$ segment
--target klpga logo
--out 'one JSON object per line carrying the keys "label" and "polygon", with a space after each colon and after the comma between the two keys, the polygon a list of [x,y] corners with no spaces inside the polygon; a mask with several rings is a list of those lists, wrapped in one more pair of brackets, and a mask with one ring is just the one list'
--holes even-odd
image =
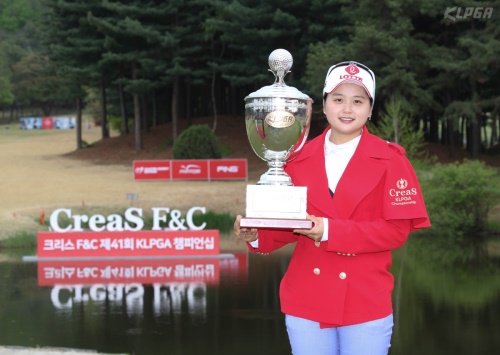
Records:
{"label": "klpga logo", "polygon": [[493,9],[492,7],[468,7],[464,8],[460,7],[447,7],[444,15],[444,19],[448,19],[454,21],[458,19],[462,19],[473,18],[478,19],[482,18],[484,19],[492,17]]}

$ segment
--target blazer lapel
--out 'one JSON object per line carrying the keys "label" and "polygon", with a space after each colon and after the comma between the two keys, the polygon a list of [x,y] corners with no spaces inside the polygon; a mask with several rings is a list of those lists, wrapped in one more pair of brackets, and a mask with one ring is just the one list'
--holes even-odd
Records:
{"label": "blazer lapel", "polygon": [[308,209],[309,213],[336,218],[349,218],[362,199],[376,187],[386,170],[386,161],[388,157],[387,143],[379,138],[370,134],[365,126],[358,146],[339,181],[333,199],[329,192],[325,166],[324,143],[325,136],[329,128],[324,131],[322,135],[308,142],[305,150],[284,169],[291,174],[293,183],[298,186],[308,186]]}
{"label": "blazer lapel", "polygon": [[362,199],[376,187],[386,170],[387,148],[386,142],[381,140],[377,137],[370,134],[365,125],[361,139],[357,148],[338,183],[333,201],[341,218],[349,218]]}

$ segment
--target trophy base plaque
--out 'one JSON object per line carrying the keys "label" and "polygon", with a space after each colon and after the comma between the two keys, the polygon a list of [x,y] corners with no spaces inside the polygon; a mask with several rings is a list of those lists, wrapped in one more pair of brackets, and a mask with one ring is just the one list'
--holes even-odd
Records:
{"label": "trophy base plaque", "polygon": [[246,228],[265,228],[288,229],[310,229],[313,225],[312,221],[306,219],[307,191],[307,187],[273,185],[247,185],[246,216],[240,220],[240,226]]}
{"label": "trophy base plaque", "polygon": [[267,218],[253,218],[243,217],[240,222],[240,227],[245,228],[250,228],[277,229],[311,229],[313,225],[313,221],[306,219],[302,220],[296,219],[289,219]]}

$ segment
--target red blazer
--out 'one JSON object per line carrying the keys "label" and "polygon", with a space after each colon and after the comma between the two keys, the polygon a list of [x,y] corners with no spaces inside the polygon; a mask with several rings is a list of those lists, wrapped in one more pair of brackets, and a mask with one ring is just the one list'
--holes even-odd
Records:
{"label": "red blazer", "polygon": [[355,324],[385,317],[392,313],[392,292],[394,284],[393,276],[389,271],[392,261],[391,250],[402,247],[411,231],[431,226],[429,220],[415,172],[400,146],[385,141],[369,133],[365,126],[358,146],[338,184],[333,199],[330,194],[325,167],[324,143],[326,132],[305,144],[301,153],[284,168],[296,186],[307,186],[307,210],[310,215],[328,218],[329,228],[328,242],[316,243],[308,237],[295,235],[291,231],[259,230],[258,249],[248,246],[251,251],[268,253],[292,242],[296,244],[288,269],[281,282],[280,289],[281,308],[284,313],[320,322],[322,327],[326,327]]}

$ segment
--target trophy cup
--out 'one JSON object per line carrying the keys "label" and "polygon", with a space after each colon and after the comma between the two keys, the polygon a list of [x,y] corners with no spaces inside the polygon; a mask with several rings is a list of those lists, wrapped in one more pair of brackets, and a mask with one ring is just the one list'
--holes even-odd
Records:
{"label": "trophy cup", "polygon": [[307,95],[292,87],[287,86],[284,82],[284,77],[289,73],[293,63],[292,55],[286,50],[278,49],[269,54],[269,70],[275,75],[275,81],[273,85],[263,87],[245,98],[245,118],[247,135],[251,146],[258,157],[267,162],[269,168],[260,178],[256,185],[248,185],[246,193],[246,216],[241,219],[240,226],[247,228],[310,229],[312,225],[312,221],[306,219],[307,187],[294,186],[289,175],[284,171],[283,166],[297,156],[305,143],[309,132],[312,109],[312,99]]}

